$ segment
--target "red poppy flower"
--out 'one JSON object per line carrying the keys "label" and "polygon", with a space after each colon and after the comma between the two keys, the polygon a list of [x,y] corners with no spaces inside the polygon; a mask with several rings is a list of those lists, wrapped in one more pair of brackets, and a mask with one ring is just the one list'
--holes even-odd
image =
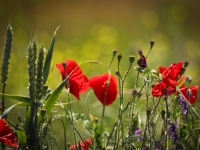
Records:
{"label": "red poppy flower", "polygon": [[79,150],[80,148],[80,146],[83,150],[87,150],[91,147],[92,143],[92,140],[90,139],[85,140],[83,143],[83,141],[77,144],[73,145],[70,146],[70,150]]}
{"label": "red poppy flower", "polygon": [[160,66],[158,69],[160,74],[164,74],[163,73],[167,68],[163,66]]}
{"label": "red poppy flower", "polygon": [[176,81],[181,73],[181,69],[183,64],[183,62],[178,62],[180,63],[174,63],[169,66],[164,72],[163,70],[163,74],[162,78],[163,82],[167,84],[168,85],[176,85],[179,83]]}
{"label": "red poppy flower", "polygon": [[197,100],[198,86],[193,86],[186,88],[187,87],[181,88],[180,89],[181,93],[184,95],[187,100],[188,101],[192,104],[194,104],[196,101]]}
{"label": "red poppy flower", "polygon": [[[176,85],[177,85],[180,83],[177,81],[181,74],[181,70],[182,68],[183,62],[178,62],[180,63],[175,63],[171,64],[168,68],[163,67],[165,66],[160,66],[158,69],[159,71],[162,75],[162,81],[158,83],[153,87],[152,91],[152,95],[156,97],[162,96],[163,95],[167,95],[165,94],[169,95],[174,93],[175,91],[176,93]],[[167,91],[164,91],[165,90]]]}
{"label": "red poppy flower", "polygon": [[164,93],[163,93],[166,87],[166,83],[165,85],[163,82],[159,82],[161,83],[158,83],[154,86],[152,90],[152,94],[153,96],[158,97],[162,96]]}
{"label": "red poppy flower", "polygon": [[95,94],[99,101],[103,104],[108,105],[114,102],[117,96],[117,81],[115,77],[115,76],[108,74],[104,74],[100,76],[95,76],[90,79],[90,87],[92,87]]}
{"label": "red poppy flower", "polygon": [[[56,64],[56,67],[59,69],[62,76],[62,80],[64,80],[72,71],[72,73],[69,78],[68,82],[65,86],[66,88],[69,88],[69,90],[69,92],[75,96],[79,101],[80,99],[79,93],[82,93],[86,91],[89,87],[89,81],[87,77],[82,73],[82,71],[76,62],[72,60],[67,60],[63,63]],[[66,65],[65,67],[63,66]],[[69,87],[68,86],[69,83],[69,86]]]}
{"label": "red poppy flower", "polygon": [[16,137],[14,133],[11,129],[6,123],[4,119],[0,119],[0,142],[2,142],[11,147],[18,148],[17,138]]}

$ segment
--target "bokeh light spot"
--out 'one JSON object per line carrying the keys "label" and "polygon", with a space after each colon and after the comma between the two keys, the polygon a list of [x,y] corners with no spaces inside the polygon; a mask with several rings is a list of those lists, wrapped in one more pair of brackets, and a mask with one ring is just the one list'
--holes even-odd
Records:
{"label": "bokeh light spot", "polygon": [[143,25],[149,28],[154,28],[158,25],[159,19],[157,14],[153,11],[144,11],[146,12],[142,13],[141,18],[141,22],[142,20]]}
{"label": "bokeh light spot", "polygon": [[188,41],[185,45],[187,55],[192,58],[198,58],[200,55],[200,49],[196,42],[194,41]]}
{"label": "bokeh light spot", "polygon": [[186,7],[180,4],[176,4],[172,6],[171,11],[172,16],[174,20],[179,21],[185,21],[187,17],[188,13],[187,9],[186,8]]}

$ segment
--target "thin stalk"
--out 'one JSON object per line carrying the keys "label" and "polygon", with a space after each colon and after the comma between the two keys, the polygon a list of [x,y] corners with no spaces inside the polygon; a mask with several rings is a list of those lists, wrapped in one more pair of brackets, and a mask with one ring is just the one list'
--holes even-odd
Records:
{"label": "thin stalk", "polygon": [[168,100],[167,96],[165,96],[165,104],[166,108],[165,117],[165,133],[166,143],[165,148],[168,149],[168,131],[167,133],[168,129],[167,131],[168,127],[167,121],[168,119],[168,114],[169,112],[167,100]]}

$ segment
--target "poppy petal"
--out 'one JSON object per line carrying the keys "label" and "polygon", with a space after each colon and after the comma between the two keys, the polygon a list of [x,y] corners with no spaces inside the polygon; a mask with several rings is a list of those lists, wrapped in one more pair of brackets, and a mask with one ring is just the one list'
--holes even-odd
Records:
{"label": "poppy petal", "polygon": [[[70,74],[69,80],[69,84],[70,88],[69,92],[75,96],[79,101],[80,99],[80,98],[79,94],[85,92],[89,87],[89,82],[88,78],[84,75],[81,69],[75,61],[71,60],[67,60],[65,61],[66,65],[66,68],[64,68],[63,63],[56,64],[56,67],[59,69],[62,76],[62,80],[63,80]],[[68,84],[66,84],[65,87],[68,88]]]}
{"label": "poppy petal", "polygon": [[182,88],[180,90],[183,95],[184,95],[187,100],[188,101],[192,104],[194,104],[196,102],[197,98],[198,90],[198,86],[190,86],[192,87]]}
{"label": "poppy petal", "polygon": [[7,125],[4,119],[1,119],[0,122],[0,142],[2,142],[9,146],[16,148],[18,148],[18,145],[16,136],[9,126]]}
{"label": "poppy petal", "polygon": [[158,83],[153,87],[152,91],[152,95],[156,97],[159,97],[163,95],[163,92],[166,87],[166,84],[162,82]]}
{"label": "poppy petal", "polygon": [[90,87],[92,87],[95,94],[99,101],[104,105],[104,101],[105,101],[105,105],[109,105],[114,102],[117,96],[117,81],[115,77],[115,76],[108,74],[104,74],[100,76],[95,76],[90,79]]}

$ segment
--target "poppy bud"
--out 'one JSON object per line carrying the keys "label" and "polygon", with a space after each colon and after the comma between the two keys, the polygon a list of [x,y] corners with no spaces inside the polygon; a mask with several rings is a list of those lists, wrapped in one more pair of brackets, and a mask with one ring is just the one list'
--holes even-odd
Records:
{"label": "poppy bud", "polygon": [[192,77],[188,75],[185,76],[186,83],[191,83],[192,81]]}
{"label": "poppy bud", "polygon": [[118,54],[118,61],[119,63],[122,57],[122,54]]}
{"label": "poppy bud", "polygon": [[118,70],[117,69],[116,74],[117,76],[121,78],[122,78],[121,75],[120,71]]}
{"label": "poppy bud", "polygon": [[180,75],[183,75],[185,72],[186,70],[187,69],[183,67],[182,66]]}
{"label": "poppy bud", "polygon": [[135,59],[135,56],[131,55],[130,54],[129,59],[130,63],[133,63]]}
{"label": "poppy bud", "polygon": [[184,69],[185,67],[186,69],[189,64],[189,61],[185,61],[183,65]]}
{"label": "poppy bud", "polygon": [[143,55],[143,51],[141,50],[138,51],[138,52],[140,56]]}
{"label": "poppy bud", "polygon": [[151,50],[154,45],[155,41],[153,40],[151,40],[150,43],[150,48]]}
{"label": "poppy bud", "polygon": [[136,89],[133,89],[132,94],[133,97],[135,97],[138,92]]}
{"label": "poppy bud", "polygon": [[113,57],[117,54],[117,50],[115,48],[113,51]]}

